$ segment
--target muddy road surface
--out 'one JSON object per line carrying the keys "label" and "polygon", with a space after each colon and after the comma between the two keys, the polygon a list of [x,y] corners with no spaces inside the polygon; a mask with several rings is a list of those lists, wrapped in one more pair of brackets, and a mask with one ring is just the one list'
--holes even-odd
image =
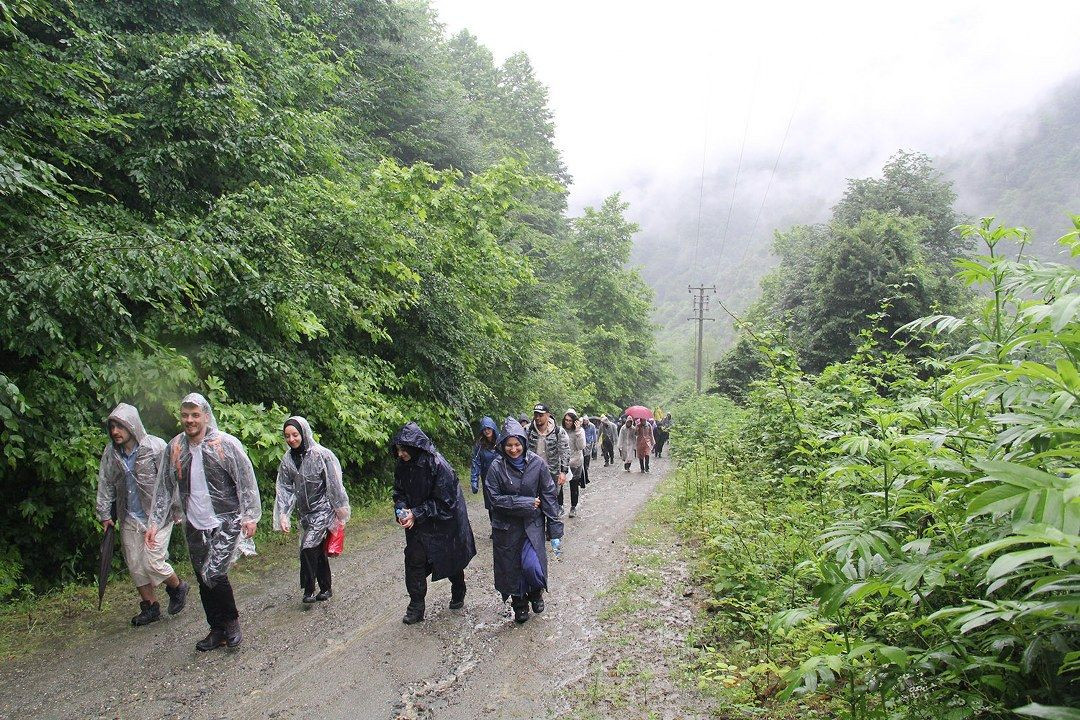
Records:
{"label": "muddy road surface", "polygon": [[393,522],[390,507],[374,532],[359,533],[352,525],[344,556],[332,561],[335,595],[330,601],[303,606],[295,562],[235,585],[245,639],[240,649],[197,653],[193,645],[207,630],[195,588],[184,612],[144,628],[102,627],[96,636],[9,663],[0,669],[0,718],[321,718],[474,720],[478,718],[554,718],[568,710],[565,690],[584,675],[598,632],[599,594],[621,570],[627,528],[670,466],[661,458],[647,475],[594,461],[576,518],[567,518],[562,560],[551,562],[546,611],[518,627],[494,589],[488,519],[481,503],[469,500],[478,553],[466,572],[468,591],[464,610],[449,611],[449,583],[444,581],[429,584],[426,621],[409,627],[400,621],[408,601],[403,582],[403,534]]}

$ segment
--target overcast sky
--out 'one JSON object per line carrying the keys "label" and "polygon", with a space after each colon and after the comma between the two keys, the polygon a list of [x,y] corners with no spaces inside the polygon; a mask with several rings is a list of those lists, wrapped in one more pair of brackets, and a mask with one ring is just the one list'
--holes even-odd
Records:
{"label": "overcast sky", "polygon": [[[772,165],[791,122],[780,164],[810,162],[820,169],[821,183],[841,191],[843,178],[874,174],[898,147],[945,155],[986,139],[1080,68],[1076,42],[1080,21],[1080,2],[833,2],[693,2],[686,0],[640,3],[623,0],[433,0],[449,34],[468,27],[500,60],[520,49],[528,53],[542,82],[548,86],[557,128],[557,141],[574,180],[570,202],[572,212],[622,189],[641,218],[642,204],[656,204],[664,192],[698,186],[703,158],[708,168],[734,165],[745,142],[745,157]],[[760,196],[739,198],[739,204],[760,204]]]}

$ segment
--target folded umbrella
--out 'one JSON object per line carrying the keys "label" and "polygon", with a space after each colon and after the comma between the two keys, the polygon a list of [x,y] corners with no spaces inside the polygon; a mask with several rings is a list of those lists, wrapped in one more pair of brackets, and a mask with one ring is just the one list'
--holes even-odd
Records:
{"label": "folded umbrella", "polygon": [[100,560],[98,578],[98,610],[100,610],[105,589],[112,566],[112,559],[114,551],[115,539],[115,523],[111,523],[105,529],[100,548]]}

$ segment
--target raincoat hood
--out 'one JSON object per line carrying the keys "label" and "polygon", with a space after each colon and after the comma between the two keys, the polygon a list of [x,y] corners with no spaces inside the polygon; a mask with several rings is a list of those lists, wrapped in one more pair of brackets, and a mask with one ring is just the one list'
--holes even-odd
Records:
{"label": "raincoat hood", "polygon": [[512,436],[518,438],[524,448],[528,450],[527,436],[521,424],[516,420],[511,417],[507,417],[504,422],[503,431],[502,435],[499,440],[498,445],[501,452],[505,453],[505,442]]}
{"label": "raincoat hood", "polygon": [[125,403],[119,403],[112,411],[108,417],[108,421],[117,422],[127,430],[133,436],[137,443],[141,444],[147,435],[147,433],[141,420],[138,410],[132,405]]}
{"label": "raincoat hood", "polygon": [[[302,438],[302,442],[297,451],[302,452],[309,450],[314,444],[313,434],[309,423],[303,416],[292,416],[284,423],[283,427],[292,424],[298,425]],[[290,451],[294,450],[290,447]]]}
{"label": "raincoat hood", "polygon": [[434,445],[431,441],[415,422],[411,421],[403,426],[392,438],[390,450],[393,455],[397,446],[405,446],[419,449],[430,454],[436,454],[436,449]]}
{"label": "raincoat hood", "polygon": [[194,405],[200,407],[204,413],[209,416],[208,430],[218,430],[216,419],[212,411],[210,404],[202,394],[193,392],[184,397],[181,402],[181,406],[186,405]]}
{"label": "raincoat hood", "polygon": [[492,418],[488,416],[484,416],[481,421],[480,425],[482,434],[484,429],[489,428],[493,430],[497,440],[499,435],[499,431],[497,426],[495,422]]}

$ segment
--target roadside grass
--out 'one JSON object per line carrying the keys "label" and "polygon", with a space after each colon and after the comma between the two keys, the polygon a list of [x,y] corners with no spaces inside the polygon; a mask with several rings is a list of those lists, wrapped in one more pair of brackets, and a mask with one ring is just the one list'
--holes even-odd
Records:
{"label": "roadside grass", "polygon": [[[48,593],[27,596],[0,605],[0,662],[7,662],[60,644],[67,645],[93,635],[116,633],[131,629],[130,618],[138,612],[138,595],[124,569],[113,573],[107,584],[100,612],[97,608],[97,584],[71,583]],[[269,575],[278,575],[285,566],[299,564],[297,548],[298,539],[295,518],[293,531],[287,534],[272,531],[272,508],[265,504],[255,540],[259,555],[239,560],[230,573],[230,578],[239,587],[258,583]],[[347,527],[345,553],[351,547],[367,544],[393,530],[390,488],[382,488],[358,498],[359,504],[352,505],[352,517]],[[198,592],[180,528],[174,528],[170,545],[170,561],[179,576],[193,585],[188,600],[188,611],[200,612]],[[168,599],[163,587],[158,589],[159,602],[164,606]],[[114,561],[123,565],[118,541]]]}

